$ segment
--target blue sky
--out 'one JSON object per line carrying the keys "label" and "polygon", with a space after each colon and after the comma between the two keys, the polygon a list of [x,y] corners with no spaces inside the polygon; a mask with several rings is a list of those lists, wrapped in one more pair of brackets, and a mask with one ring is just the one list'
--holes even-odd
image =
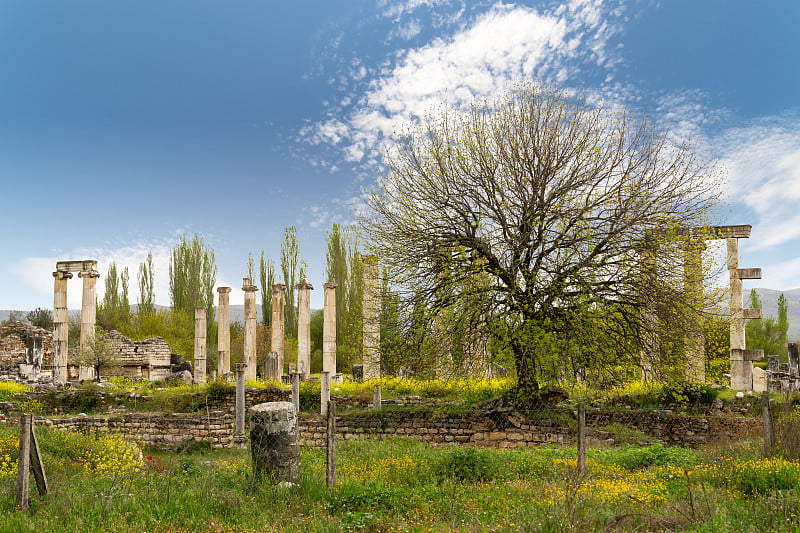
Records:
{"label": "blue sky", "polygon": [[[232,285],[231,303],[240,303],[248,251],[278,259],[284,226],[297,225],[301,256],[309,262],[313,307],[321,307],[325,267],[325,233],[333,222],[349,223],[362,190],[375,180],[381,151],[393,131],[444,103],[459,108],[475,97],[494,96],[522,79],[554,84],[646,112],[677,133],[701,136],[707,149],[718,156],[728,175],[729,224],[753,224],[752,238],[740,244],[742,267],[763,267],[764,279],[751,284],[782,290],[800,287],[800,3],[793,1],[671,1],[469,2],[438,0],[318,2],[88,1],[6,0],[0,4],[0,176],[3,200],[0,209],[0,309],[52,307],[52,273],[56,260],[97,258],[103,275],[110,260],[131,268],[131,300],[136,302],[135,268],[150,249],[156,257],[156,301],[168,304],[168,252],[182,232],[203,234],[216,252],[219,285]],[[70,308],[80,306],[79,279],[70,284]]]}

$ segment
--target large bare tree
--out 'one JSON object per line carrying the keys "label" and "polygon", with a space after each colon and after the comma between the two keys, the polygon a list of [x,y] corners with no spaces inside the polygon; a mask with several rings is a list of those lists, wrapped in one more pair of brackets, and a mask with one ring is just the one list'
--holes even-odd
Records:
{"label": "large bare tree", "polygon": [[360,222],[369,248],[378,255],[413,307],[438,311],[465,301],[486,321],[496,339],[512,354],[521,393],[537,392],[551,353],[564,347],[554,340],[574,336],[579,350],[596,350],[598,337],[609,339],[618,349],[615,356],[634,355],[642,346],[643,331],[652,326],[652,314],[642,313],[643,306],[661,305],[651,313],[676,314],[672,303],[680,299],[683,267],[682,233],[674,228],[704,226],[718,202],[720,184],[713,162],[702,159],[687,141],[679,145],[652,121],[626,114],[557,90],[523,86],[495,101],[476,104],[467,112],[447,111],[429,118],[415,131],[401,136],[385,157],[386,171],[368,197],[368,206]]}

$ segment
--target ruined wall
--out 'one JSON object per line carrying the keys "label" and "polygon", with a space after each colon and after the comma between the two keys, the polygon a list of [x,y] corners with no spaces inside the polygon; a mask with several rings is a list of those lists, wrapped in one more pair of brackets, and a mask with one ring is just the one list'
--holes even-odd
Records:
{"label": "ruined wall", "polygon": [[113,330],[108,334],[117,351],[121,365],[110,368],[103,373],[112,376],[119,375],[127,377],[153,380],[166,379],[170,374],[170,359],[171,351],[169,346],[162,337],[155,337],[139,341],[133,341]]}
{"label": "ruined wall", "polygon": [[0,328],[0,365],[4,367],[18,365],[25,362],[25,339],[29,336],[41,336],[43,340],[43,365],[51,365],[53,356],[53,340],[51,331],[21,323],[12,323]]}

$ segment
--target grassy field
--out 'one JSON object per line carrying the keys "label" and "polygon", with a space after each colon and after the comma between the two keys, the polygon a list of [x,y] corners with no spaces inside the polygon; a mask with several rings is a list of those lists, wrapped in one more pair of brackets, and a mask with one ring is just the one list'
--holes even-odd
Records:
{"label": "grassy field", "polygon": [[31,509],[25,512],[14,509],[17,435],[15,426],[0,426],[0,532],[39,532],[328,531],[662,531],[800,531],[800,463],[777,459],[761,459],[757,443],[698,451],[650,445],[590,450],[587,474],[575,472],[575,448],[547,447],[510,451],[469,448],[436,447],[398,438],[385,441],[359,440],[342,442],[338,452],[338,485],[332,489],[326,489],[324,451],[303,450],[301,474],[297,487],[280,489],[267,483],[253,484],[247,451],[224,451],[171,454],[138,448],[113,437],[94,437],[43,428],[37,429],[53,494],[43,499],[33,495]]}

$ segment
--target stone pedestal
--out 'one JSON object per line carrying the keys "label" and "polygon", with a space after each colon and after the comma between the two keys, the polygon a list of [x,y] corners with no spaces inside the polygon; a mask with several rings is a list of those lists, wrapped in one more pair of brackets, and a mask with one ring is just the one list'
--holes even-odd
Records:
{"label": "stone pedestal", "polygon": [[281,283],[277,283],[272,286],[272,322],[271,351],[278,354],[279,373],[278,380],[283,373],[284,353],[284,339],[285,331],[284,327],[285,313],[285,285]]}
{"label": "stone pedestal", "polygon": [[296,480],[298,475],[300,459],[297,438],[297,414],[294,405],[290,402],[270,402],[254,406],[249,410],[251,451],[255,480],[268,480],[274,483],[284,481],[291,482]]}
{"label": "stone pedestal", "polygon": [[195,326],[194,349],[193,378],[194,384],[202,384],[206,382],[206,308],[199,306],[195,308]]}
{"label": "stone pedestal", "polygon": [[310,364],[311,359],[310,348],[310,290],[313,290],[313,286],[309,283],[307,279],[303,279],[296,287],[298,291],[298,334],[297,357],[297,370],[306,380],[310,375]]}
{"label": "stone pedestal", "polygon": [[[78,275],[83,281],[81,316],[81,323],[80,344],[81,348],[85,348],[91,337],[95,334],[96,314],[96,282],[100,275],[96,270],[81,271]],[[79,372],[79,379],[83,380],[95,378],[93,367],[81,366]]]}
{"label": "stone pedestal", "polygon": [[244,333],[243,337],[244,351],[244,362],[247,366],[245,376],[246,380],[256,380],[257,357],[256,348],[256,324],[257,320],[256,299],[255,293],[258,289],[256,286],[251,284],[250,278],[243,278],[244,304]]}
{"label": "stone pedestal", "polygon": [[230,363],[230,318],[229,295],[231,291],[231,287],[218,287],[219,298],[218,311],[218,356],[217,375],[224,380],[231,370]]}
{"label": "stone pedestal", "polygon": [[56,386],[66,384],[67,378],[68,334],[67,282],[72,277],[71,273],[57,270],[53,273],[54,279],[54,312],[53,355],[53,381]]}
{"label": "stone pedestal", "polygon": [[323,352],[323,371],[332,375],[336,373],[336,291],[337,284],[332,282],[328,282],[324,284],[324,293]]}
{"label": "stone pedestal", "polygon": [[380,379],[380,368],[381,364],[380,349],[380,310],[381,312],[379,267],[376,257],[366,255],[363,259],[363,301],[362,305],[363,313],[363,376],[364,380]]}

